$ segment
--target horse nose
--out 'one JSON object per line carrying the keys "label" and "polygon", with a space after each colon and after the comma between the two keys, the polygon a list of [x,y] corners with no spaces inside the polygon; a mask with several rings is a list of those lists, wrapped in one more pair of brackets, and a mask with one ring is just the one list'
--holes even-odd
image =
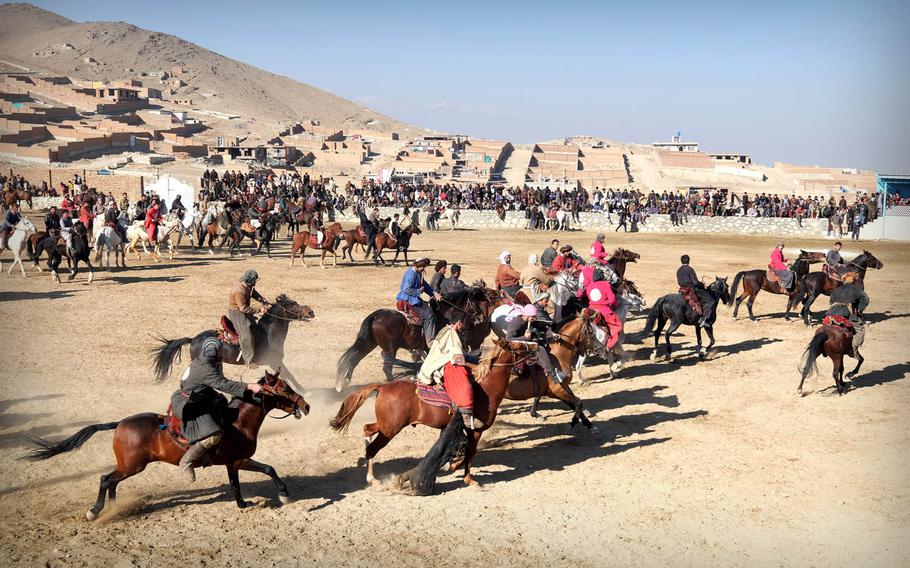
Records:
{"label": "horse nose", "polygon": [[308,415],[310,411],[310,404],[306,402],[305,402],[303,407],[303,411],[304,415]]}

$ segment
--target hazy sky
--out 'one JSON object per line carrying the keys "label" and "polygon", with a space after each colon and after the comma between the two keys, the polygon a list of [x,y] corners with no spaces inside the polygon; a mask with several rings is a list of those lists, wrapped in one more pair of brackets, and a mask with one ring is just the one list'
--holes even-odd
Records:
{"label": "hazy sky", "polygon": [[624,1],[421,2],[341,1],[326,2],[84,1],[36,1],[35,4],[78,21],[118,20],[178,36],[225,55],[339,94],[416,126],[525,143],[581,133],[644,144],[669,138],[677,130],[707,151],[751,153],[761,164],[776,161],[874,169],[885,173],[910,173],[910,2],[828,1],[723,3]]}

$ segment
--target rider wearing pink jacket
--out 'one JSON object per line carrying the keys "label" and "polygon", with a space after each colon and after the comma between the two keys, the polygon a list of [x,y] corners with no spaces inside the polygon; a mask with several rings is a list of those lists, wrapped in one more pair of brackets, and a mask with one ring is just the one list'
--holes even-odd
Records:
{"label": "rider wearing pink jacket", "polygon": [[605,235],[603,233],[599,233],[596,238],[591,247],[590,252],[592,259],[599,263],[607,263],[607,254],[603,243],[605,239]]}
{"label": "rider wearing pink jacket", "polygon": [[610,284],[605,281],[591,282],[586,286],[585,291],[589,300],[589,307],[601,314],[609,330],[609,338],[606,344],[606,349],[612,349],[618,342],[623,329],[623,323],[613,310],[616,306],[617,302],[615,295]]}

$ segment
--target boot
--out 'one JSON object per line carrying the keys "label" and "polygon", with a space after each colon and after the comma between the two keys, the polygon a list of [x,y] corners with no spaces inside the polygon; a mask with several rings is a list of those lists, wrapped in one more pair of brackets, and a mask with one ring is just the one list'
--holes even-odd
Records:
{"label": "boot", "polygon": [[185,453],[181,458],[178,465],[187,477],[190,482],[194,482],[196,478],[194,468],[204,456],[208,450],[201,441],[193,444]]}
{"label": "boot", "polygon": [[484,426],[483,423],[473,417],[472,411],[461,411],[464,424],[466,429],[470,430],[474,430],[482,428]]}

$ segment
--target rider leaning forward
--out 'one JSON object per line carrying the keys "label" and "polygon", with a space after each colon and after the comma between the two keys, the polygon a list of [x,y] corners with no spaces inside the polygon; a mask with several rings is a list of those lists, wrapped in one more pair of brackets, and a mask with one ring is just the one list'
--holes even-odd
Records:
{"label": "rider leaning forward", "polygon": [[230,292],[227,316],[233,325],[239,336],[241,351],[240,355],[251,369],[258,367],[253,361],[255,353],[256,337],[255,331],[257,324],[254,316],[257,312],[250,304],[252,299],[262,304],[259,311],[263,313],[267,310],[270,304],[255,288],[259,278],[258,273],[254,270],[246,270],[239,281],[234,284]]}

